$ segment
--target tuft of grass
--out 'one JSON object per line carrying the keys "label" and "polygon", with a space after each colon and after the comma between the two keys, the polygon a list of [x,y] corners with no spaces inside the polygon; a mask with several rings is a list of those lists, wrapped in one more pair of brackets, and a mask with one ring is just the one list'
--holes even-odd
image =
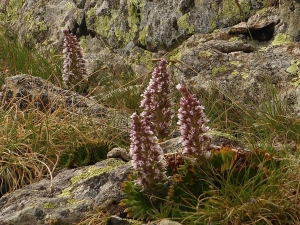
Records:
{"label": "tuft of grass", "polygon": [[58,109],[54,113],[35,110],[20,111],[16,106],[13,106],[6,111],[0,111],[0,179],[5,185],[5,190],[2,192],[10,192],[27,184],[38,181],[51,173],[56,169],[67,166],[73,167],[92,164],[105,158],[108,151],[114,146],[119,145],[118,141],[121,134],[120,129],[115,132],[111,125],[115,118],[100,118],[96,119],[92,117],[83,115],[75,115],[62,108]]}
{"label": "tuft of grass", "polygon": [[110,218],[110,214],[99,209],[97,209],[91,212],[92,213],[87,213],[87,214],[83,220],[79,223],[77,224],[80,225],[96,225],[94,224],[101,225],[107,225]]}
{"label": "tuft of grass", "polygon": [[[211,184],[211,190],[205,193],[207,197],[190,195],[190,199],[186,199],[186,204],[191,210],[181,211],[182,218],[181,222],[184,224],[294,224],[299,223],[300,219],[299,208],[299,168],[292,157],[291,159],[284,159],[279,167],[278,166],[267,173],[266,166],[266,161],[262,161],[254,176],[250,170],[246,171],[241,182],[236,183],[234,170],[231,170],[226,178],[222,177],[217,173],[210,177],[209,183]],[[219,180],[220,187],[213,186]]]}
{"label": "tuft of grass", "polygon": [[96,83],[97,85],[95,92],[93,93],[98,101],[110,107],[127,111],[131,113],[135,111],[140,111],[140,107],[141,95],[146,87],[150,79],[150,73],[145,74],[137,76],[131,69],[127,68],[126,71],[119,74],[115,74],[110,68],[106,67],[106,69],[99,72],[91,77],[91,83]]}
{"label": "tuft of grass", "polygon": [[229,134],[234,137],[250,149],[260,148],[265,149],[271,152],[279,150],[285,150],[291,152],[295,152],[300,140],[299,130],[300,128],[300,119],[291,112],[288,107],[287,102],[278,95],[275,87],[270,82],[266,81],[265,86],[265,95],[264,100],[260,106],[251,103],[247,106],[242,105],[233,97],[223,92],[213,85],[211,86],[210,93],[202,92],[198,91],[197,95],[200,96],[205,107],[207,116],[210,120],[209,126],[213,129],[220,131],[225,134]]}
{"label": "tuft of grass", "polygon": [[[21,74],[27,74],[43,78],[51,81],[55,83],[61,84],[61,76],[62,60],[62,56],[51,53],[50,52],[46,53],[40,54],[35,50],[29,49],[23,46],[15,39],[11,39],[4,36],[0,33],[0,63],[1,67],[0,74],[0,86],[2,85],[5,78],[6,77]],[[47,55],[47,57],[44,56]]]}

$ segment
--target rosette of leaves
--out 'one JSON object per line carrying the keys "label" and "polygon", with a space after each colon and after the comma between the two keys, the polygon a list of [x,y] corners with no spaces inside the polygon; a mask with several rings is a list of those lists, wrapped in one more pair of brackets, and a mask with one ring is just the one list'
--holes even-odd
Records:
{"label": "rosette of leaves", "polygon": [[[177,205],[183,216],[185,212],[199,210],[197,208],[192,206],[204,207],[215,202],[215,197],[216,193],[226,193],[226,198],[232,198],[232,202],[236,198],[229,188],[242,189],[246,192],[253,193],[253,187],[259,188],[265,185],[269,177],[279,166],[279,162],[274,161],[271,155],[263,151],[256,150],[252,152],[248,151],[237,151],[229,147],[224,147],[220,149],[212,151],[211,157],[202,159],[201,163],[194,159],[183,156],[185,159],[183,164],[182,161],[177,161],[181,164],[177,166],[177,173],[170,174],[172,176],[167,198],[173,205]],[[169,167],[169,161],[174,169],[174,164],[173,160],[167,160]]]}
{"label": "rosette of leaves", "polygon": [[60,156],[59,165],[59,166],[68,168],[72,168],[90,165],[92,165],[98,162],[107,158],[107,154],[109,150],[109,146],[105,143],[97,143],[93,144],[89,144],[83,145],[73,149],[66,151]]}
{"label": "rosette of leaves", "polygon": [[[122,183],[122,187],[123,191],[126,195],[127,196],[123,199],[122,199],[119,205],[127,208],[123,211],[128,214],[127,215],[128,217],[139,220],[147,220],[154,219],[154,213],[153,215],[154,209],[154,205],[151,201],[149,196],[144,192],[142,190],[140,186],[135,185],[134,181],[137,178],[133,175],[129,175],[129,180]],[[158,203],[157,200],[155,206],[158,207]]]}

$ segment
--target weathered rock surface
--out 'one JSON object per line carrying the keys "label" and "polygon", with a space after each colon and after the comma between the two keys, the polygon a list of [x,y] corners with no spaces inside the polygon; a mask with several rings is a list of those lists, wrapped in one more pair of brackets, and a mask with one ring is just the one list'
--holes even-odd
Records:
{"label": "weathered rock surface", "polygon": [[[94,1],[90,0],[84,1],[54,0],[50,2],[46,2],[41,0],[19,1],[13,1],[1,0],[2,11],[2,17],[7,16],[6,20],[3,20],[6,26],[15,26],[19,38],[27,41],[29,45],[33,46],[37,43],[47,46],[49,45],[60,46],[62,38],[61,29],[69,27],[71,31],[78,34],[78,36],[86,36],[97,37],[101,39],[114,49],[123,48],[133,41],[135,44],[152,51],[158,48],[172,48],[193,33],[205,33],[210,32],[217,28],[231,26],[246,19],[256,11],[270,4],[269,1],[247,1],[237,4],[234,0],[218,1],[212,2],[209,0],[200,1],[194,0],[165,0],[161,1],[131,0],[122,1],[118,0],[111,1],[103,0]],[[95,52],[99,51],[100,43],[95,37],[92,43],[86,43],[94,48]]]}
{"label": "weathered rock surface", "polygon": [[275,41],[267,43],[263,45],[251,41],[231,39],[227,33],[218,33],[216,34],[198,34],[194,35],[182,44],[178,50],[173,54],[174,59],[181,60],[173,66],[169,67],[176,76],[178,81],[183,81],[195,90],[199,92],[209,92],[217,88],[220,93],[220,97],[225,96],[229,97],[241,105],[251,107],[260,105],[268,99],[267,89],[273,86],[279,95],[279,99],[284,99],[287,103],[290,110],[296,115],[300,115],[299,74],[299,64],[300,43],[279,44]]}
{"label": "weathered rock surface", "polygon": [[6,78],[2,87],[2,92],[1,105],[5,110],[13,105],[17,105],[21,110],[23,110],[31,108],[35,108],[42,111],[49,111],[53,112],[60,108],[65,108],[74,113],[81,114],[79,113],[91,114],[95,116],[104,116],[108,114],[108,109],[101,105],[95,101],[78,94],[76,92],[60,88],[45,80],[39,77],[35,77],[23,74]]}
{"label": "weathered rock surface", "polygon": [[117,205],[124,195],[121,189],[121,183],[125,180],[130,172],[131,165],[125,163],[121,160],[115,159],[108,159],[89,167],[85,167],[69,170],[63,170],[55,175],[53,181],[53,192],[50,191],[50,179],[45,179],[35,184],[29,185],[10,194],[4,195],[0,200],[0,225],[21,225],[57,224],[71,224],[80,222],[84,217],[86,212],[93,210],[96,207],[105,208],[111,211],[112,214],[122,212],[122,208],[118,207]]}
{"label": "weathered rock surface", "polygon": [[0,105],[2,109],[6,109],[14,105],[22,110],[31,109],[36,109],[44,112],[47,111],[54,112],[58,109],[76,115],[81,115],[83,114],[91,117],[96,120],[104,119],[107,121],[113,120],[120,128],[122,127],[126,130],[128,130],[129,120],[130,120],[127,114],[104,106],[95,100],[81,95],[73,91],[64,89],[54,85],[51,83],[39,77],[34,77],[30,75],[23,74],[6,78],[2,87],[2,91],[0,94]]}

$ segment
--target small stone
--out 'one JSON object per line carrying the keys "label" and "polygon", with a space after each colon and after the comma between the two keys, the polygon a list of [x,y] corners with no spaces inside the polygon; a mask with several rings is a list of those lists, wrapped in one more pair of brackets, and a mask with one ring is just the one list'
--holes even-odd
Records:
{"label": "small stone", "polygon": [[120,158],[125,161],[127,162],[131,160],[131,158],[129,154],[126,149],[122,148],[118,148],[120,147],[116,148],[113,148],[112,150],[108,152],[107,157],[108,158]]}
{"label": "small stone", "polygon": [[42,220],[43,219],[45,214],[44,214],[43,210],[37,209],[36,208],[34,215],[35,213],[35,217],[39,220]]}

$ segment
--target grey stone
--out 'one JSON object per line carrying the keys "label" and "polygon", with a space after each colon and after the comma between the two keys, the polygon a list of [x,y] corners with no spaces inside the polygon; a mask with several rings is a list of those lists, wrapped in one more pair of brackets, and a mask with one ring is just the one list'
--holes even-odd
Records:
{"label": "grey stone", "polygon": [[[86,212],[91,211],[96,207],[108,210],[112,207],[116,210],[116,204],[125,196],[121,189],[121,183],[127,179],[127,175],[131,172],[131,165],[125,163],[121,160],[115,159],[107,159],[92,166],[60,171],[53,177],[53,192],[50,192],[50,180],[46,179],[34,184],[29,185],[12,193],[7,194],[0,199],[0,224],[3,225],[17,224],[21,225],[28,224],[34,224],[38,225],[45,224],[50,224],[58,221],[62,224],[70,224],[77,223],[84,218]],[[90,192],[97,193],[91,195]],[[120,207],[120,211],[124,210]]]}

